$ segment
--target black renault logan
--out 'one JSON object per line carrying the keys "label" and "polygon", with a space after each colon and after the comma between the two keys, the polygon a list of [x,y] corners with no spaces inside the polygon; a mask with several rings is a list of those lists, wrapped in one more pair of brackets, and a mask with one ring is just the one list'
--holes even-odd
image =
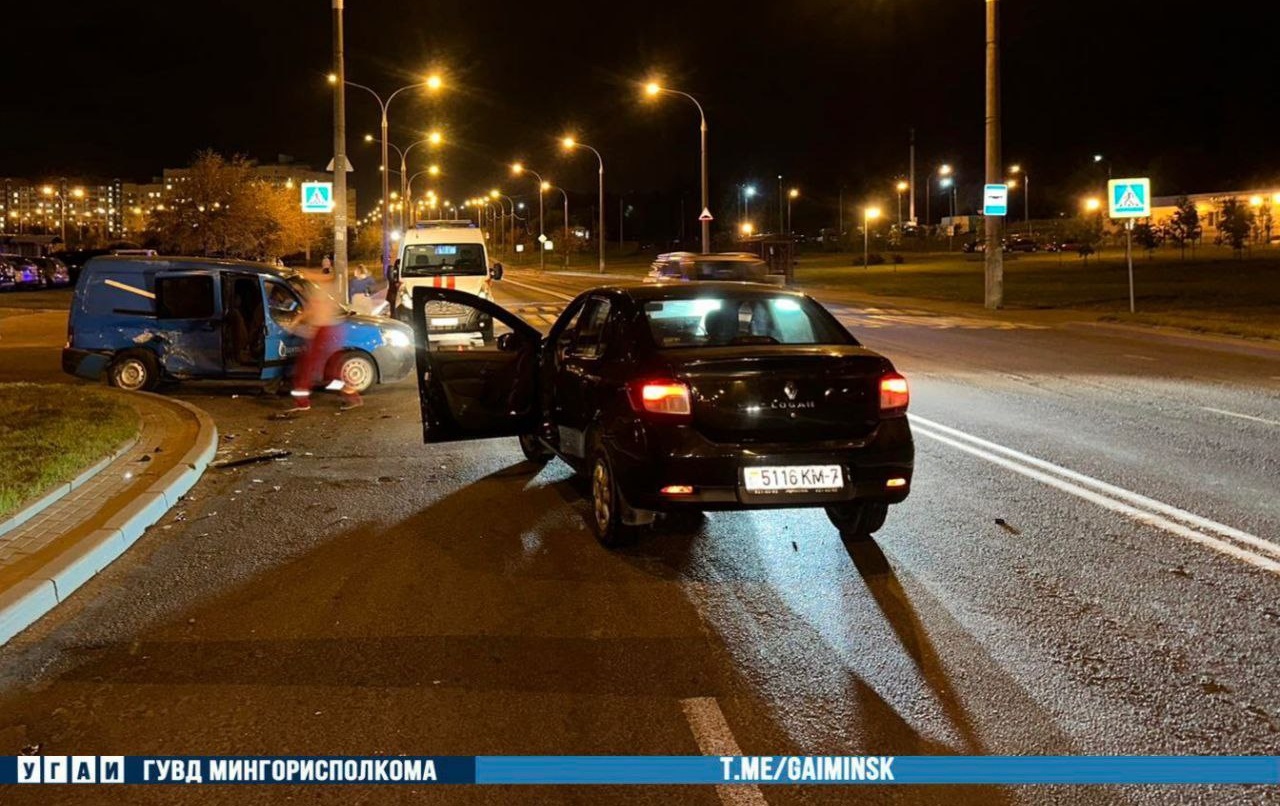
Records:
{"label": "black renault logan", "polygon": [[[426,443],[516,435],[527,459],[543,463],[555,455],[589,478],[594,528],[604,545],[623,545],[660,514],[674,517],[710,510],[822,507],[847,540],[866,540],[883,525],[889,505],[903,501],[910,491],[914,448],[907,419],[908,385],[887,358],[863,347],[825,308],[805,295],[756,284],[709,282],[599,287],[581,294],[568,305],[545,337],[511,311],[467,293],[443,288],[417,288],[413,291],[419,389]],[[494,320],[494,334],[429,334],[425,320],[426,306],[435,301],[470,307]]]}

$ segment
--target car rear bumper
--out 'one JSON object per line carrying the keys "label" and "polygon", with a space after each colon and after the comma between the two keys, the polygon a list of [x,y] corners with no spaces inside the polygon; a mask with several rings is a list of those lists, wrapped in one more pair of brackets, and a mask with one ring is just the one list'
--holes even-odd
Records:
{"label": "car rear bumper", "polygon": [[[729,510],[816,507],[855,500],[877,500],[898,504],[910,494],[915,450],[906,418],[885,419],[866,440],[816,445],[740,445],[708,442],[690,428],[682,428],[673,446],[666,433],[656,440],[636,431],[609,440],[610,456],[623,495],[632,507],[662,511],[697,510]],[[743,469],[750,466],[787,466],[792,465],[840,465],[845,479],[841,489],[829,492],[748,493],[743,486]],[[661,491],[668,486],[691,486],[690,493],[670,494]]]}

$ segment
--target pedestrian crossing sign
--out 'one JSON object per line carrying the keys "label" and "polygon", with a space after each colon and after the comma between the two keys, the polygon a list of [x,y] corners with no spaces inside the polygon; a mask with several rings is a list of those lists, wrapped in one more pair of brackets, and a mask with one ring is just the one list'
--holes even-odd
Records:
{"label": "pedestrian crossing sign", "polygon": [[1109,213],[1111,218],[1142,218],[1151,216],[1150,178],[1111,179],[1108,184]]}
{"label": "pedestrian crossing sign", "polygon": [[301,208],[304,213],[330,213],[334,210],[333,189],[333,182],[303,182],[301,186]]}

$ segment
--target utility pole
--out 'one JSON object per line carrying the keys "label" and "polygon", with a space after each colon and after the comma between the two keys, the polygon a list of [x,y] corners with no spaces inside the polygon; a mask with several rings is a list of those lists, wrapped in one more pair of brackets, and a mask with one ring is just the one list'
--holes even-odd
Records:
{"label": "utility pole", "polygon": [[779,220],[779,226],[778,230],[779,236],[785,232],[784,227],[783,207],[784,201],[782,174],[777,175],[778,185],[777,205]]}
{"label": "utility pole", "polygon": [[[986,0],[986,107],[985,130],[986,141],[985,162],[986,184],[997,184],[1003,181],[1001,146],[999,49],[999,33],[998,0]],[[1003,306],[1003,256],[1002,241],[1003,217],[987,215],[985,219],[985,238],[986,248],[984,252],[985,307],[994,310]]]}
{"label": "utility pole", "polygon": [[336,79],[334,83],[334,210],[333,214],[334,236],[334,247],[333,264],[335,297],[344,302],[348,297],[347,290],[348,251],[347,246],[347,159],[345,151],[345,84],[343,6],[344,0],[332,0],[334,32],[334,67]]}
{"label": "utility pole", "polygon": [[916,191],[915,178],[915,130],[912,126],[909,131],[909,220],[912,224],[916,224],[916,218],[915,195]]}

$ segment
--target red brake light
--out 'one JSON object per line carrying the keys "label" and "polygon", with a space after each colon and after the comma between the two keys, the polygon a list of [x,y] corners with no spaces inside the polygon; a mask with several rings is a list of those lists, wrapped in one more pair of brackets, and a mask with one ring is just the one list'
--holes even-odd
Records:
{"label": "red brake light", "polygon": [[660,380],[630,385],[630,394],[632,406],[638,411],[645,411],[658,414],[675,415],[691,415],[691,403],[689,389],[686,384],[674,381]]}
{"label": "red brake light", "polygon": [[910,396],[907,380],[900,374],[893,372],[882,376],[880,383],[880,410],[882,416],[899,415],[904,414],[909,404]]}

